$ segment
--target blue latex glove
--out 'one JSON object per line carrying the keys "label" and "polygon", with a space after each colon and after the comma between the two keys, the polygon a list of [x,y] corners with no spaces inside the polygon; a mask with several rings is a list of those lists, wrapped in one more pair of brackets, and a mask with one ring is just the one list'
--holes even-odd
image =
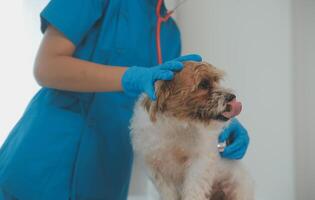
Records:
{"label": "blue latex glove", "polygon": [[160,65],[153,67],[146,67],[134,66],[127,69],[122,78],[122,85],[123,89],[128,95],[133,96],[137,96],[144,91],[152,100],[156,100],[155,90],[154,85],[155,81],[160,80],[172,80],[174,76],[174,71],[179,71],[184,67],[182,62],[189,61],[194,61],[198,62],[202,60],[201,56],[194,54],[190,54],[192,55],[188,55],[180,57],[171,61],[166,62]]}
{"label": "blue latex glove", "polygon": [[223,158],[232,159],[242,159],[244,156],[246,152],[247,148],[249,144],[249,138],[247,130],[246,130],[236,118],[233,118],[231,122],[228,127],[226,127],[220,135],[219,138],[219,142],[221,143],[227,140],[232,140],[231,144],[227,145],[223,152],[220,153]]}

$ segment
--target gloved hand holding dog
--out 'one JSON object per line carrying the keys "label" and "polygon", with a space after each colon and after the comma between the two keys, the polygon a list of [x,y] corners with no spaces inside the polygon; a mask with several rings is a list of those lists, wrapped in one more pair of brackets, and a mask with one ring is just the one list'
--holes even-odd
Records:
{"label": "gloved hand holding dog", "polygon": [[242,159],[244,156],[248,147],[249,143],[249,139],[248,132],[236,118],[233,118],[231,122],[228,127],[226,127],[220,135],[219,138],[219,143],[229,140],[231,141],[231,144],[230,144],[225,148],[223,152],[220,153],[223,158],[232,159]]}

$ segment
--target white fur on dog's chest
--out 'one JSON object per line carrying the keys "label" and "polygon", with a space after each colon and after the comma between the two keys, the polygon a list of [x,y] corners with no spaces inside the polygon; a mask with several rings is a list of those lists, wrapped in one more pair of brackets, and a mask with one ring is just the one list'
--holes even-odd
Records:
{"label": "white fur on dog's chest", "polygon": [[175,147],[182,148],[187,151],[189,151],[196,156],[196,155],[201,154],[209,154],[219,159],[219,155],[217,147],[218,141],[218,136],[222,128],[223,127],[214,127],[213,129],[210,127],[205,127],[200,124],[199,126],[194,126],[188,122],[179,121],[173,118],[159,115],[158,114],[157,121],[153,123],[149,120],[149,116],[142,106],[138,103],[135,110],[131,125],[133,145],[136,152],[138,148],[139,149],[145,150],[146,154],[153,153],[154,151],[158,151],[162,148],[171,148]]}

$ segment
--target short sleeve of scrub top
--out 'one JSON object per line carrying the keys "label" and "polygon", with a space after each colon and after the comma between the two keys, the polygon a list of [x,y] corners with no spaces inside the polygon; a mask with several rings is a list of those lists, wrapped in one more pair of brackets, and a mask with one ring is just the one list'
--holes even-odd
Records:
{"label": "short sleeve of scrub top", "polygon": [[47,28],[49,24],[51,25],[59,31],[76,46],[84,39],[88,32],[91,28],[102,16],[105,5],[105,0],[51,0],[50,2],[40,14],[41,20],[41,31],[44,33]]}

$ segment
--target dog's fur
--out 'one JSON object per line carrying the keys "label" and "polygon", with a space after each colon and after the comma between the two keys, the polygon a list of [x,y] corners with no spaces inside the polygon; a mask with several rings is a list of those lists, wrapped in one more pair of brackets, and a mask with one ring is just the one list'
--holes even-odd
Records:
{"label": "dog's fur", "polygon": [[221,158],[217,149],[218,137],[223,127],[230,122],[222,116],[222,113],[230,109],[227,100],[234,96],[229,90],[220,87],[219,82],[224,73],[206,62],[186,62],[184,68],[181,72],[177,73],[172,81],[157,81],[156,86],[157,101],[151,101],[146,95],[142,95],[135,106],[134,115],[131,122],[132,141],[136,155],[145,161],[150,176],[159,193],[162,200],[254,200],[252,181],[248,174],[241,165],[239,161],[226,160]]}

